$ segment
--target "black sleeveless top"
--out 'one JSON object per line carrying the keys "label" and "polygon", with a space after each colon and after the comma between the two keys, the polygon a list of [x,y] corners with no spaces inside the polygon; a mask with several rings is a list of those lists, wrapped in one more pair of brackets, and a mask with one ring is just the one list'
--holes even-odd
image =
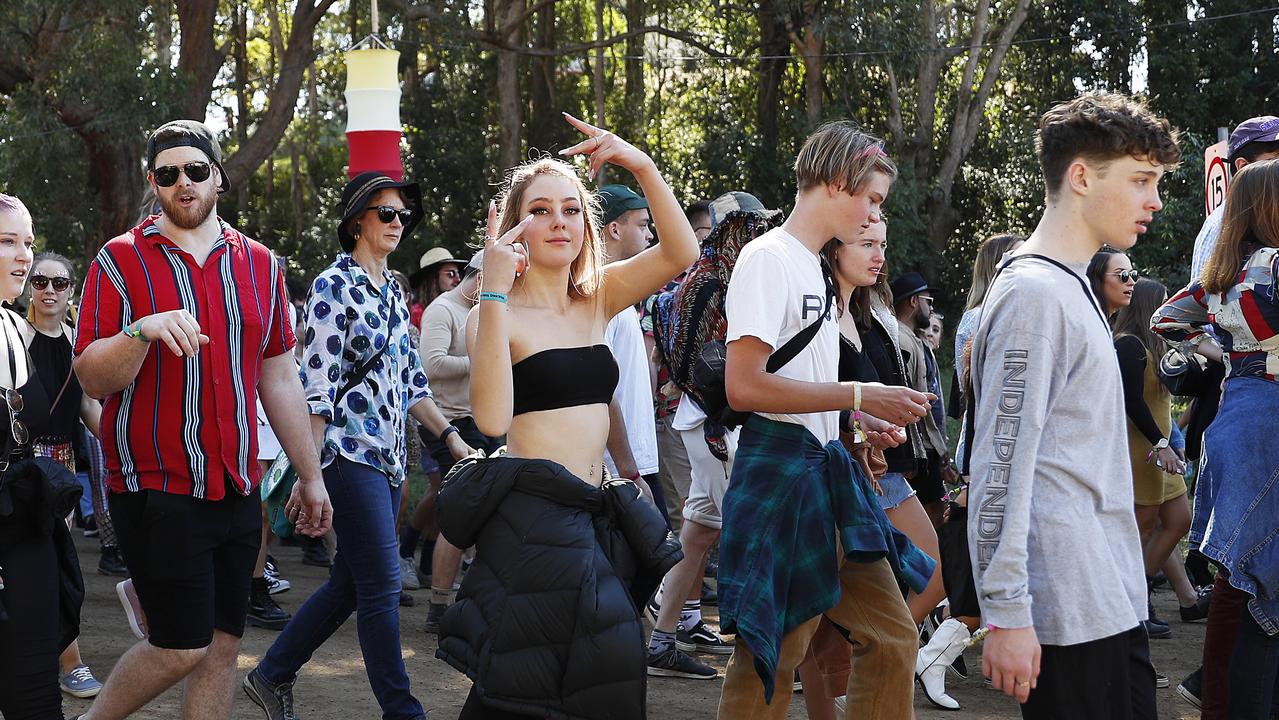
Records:
{"label": "black sleeveless top", "polygon": [[619,369],[608,345],[598,344],[592,346],[549,349],[533,354],[512,366],[513,396],[513,415],[519,415],[530,412],[601,403],[609,404],[619,380]]}
{"label": "black sleeveless top", "polygon": [[[26,423],[32,439],[44,439],[61,442],[72,441],[78,427],[82,390],[77,378],[72,370],[72,347],[66,336],[50,337],[37,331],[28,348],[32,364],[33,376],[21,391],[24,403],[21,419]],[[57,407],[50,406],[62,391]]]}
{"label": "black sleeveless top", "polygon": [[[905,382],[895,356],[895,351],[890,338],[885,333],[880,323],[871,321],[868,326],[856,323],[863,347],[860,353],[841,337],[840,370],[840,380],[877,381],[887,385],[905,386]],[[909,442],[900,446],[883,450],[890,472],[916,472],[918,466]],[[850,372],[860,372],[864,376],[844,378],[846,364]]]}

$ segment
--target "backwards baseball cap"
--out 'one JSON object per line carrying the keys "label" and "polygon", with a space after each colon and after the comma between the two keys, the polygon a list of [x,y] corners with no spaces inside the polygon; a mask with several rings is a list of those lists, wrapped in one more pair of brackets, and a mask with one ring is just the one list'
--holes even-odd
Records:
{"label": "backwards baseball cap", "polygon": [[770,220],[782,214],[779,210],[767,210],[759,199],[750,193],[739,191],[730,191],[715,199],[709,204],[712,228],[720,224],[730,213],[737,212],[753,213]]}
{"label": "backwards baseball cap", "polygon": [[1238,125],[1230,135],[1228,143],[1228,153],[1229,159],[1232,163],[1237,154],[1245,145],[1255,142],[1271,142],[1279,140],[1279,117],[1273,116],[1260,116],[1246,120]]}
{"label": "backwards baseball cap", "polygon": [[646,200],[628,187],[620,184],[612,184],[601,187],[596,193],[601,205],[604,223],[612,222],[626,212],[638,209],[647,209],[649,206]]}
{"label": "backwards baseball cap", "polygon": [[193,120],[176,120],[165,123],[151,133],[147,142],[147,171],[155,170],[155,157],[165,150],[177,147],[189,146],[202,151],[219,170],[221,182],[217,192],[225,192],[230,189],[229,179],[221,163],[222,159],[221,149],[213,132],[203,123]]}

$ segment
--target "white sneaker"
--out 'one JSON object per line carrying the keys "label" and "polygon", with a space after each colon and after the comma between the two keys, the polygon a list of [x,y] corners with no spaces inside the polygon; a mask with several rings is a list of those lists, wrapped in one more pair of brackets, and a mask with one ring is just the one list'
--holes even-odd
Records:
{"label": "white sneaker", "polygon": [[848,701],[846,695],[842,695],[834,698],[834,705],[836,712],[836,717],[842,720],[847,717],[847,705]]}
{"label": "white sneaker", "polygon": [[291,588],[291,584],[288,580],[272,575],[264,575],[268,589],[268,593],[272,595],[282,593],[287,591]]}
{"label": "white sneaker", "polygon": [[421,589],[421,584],[416,571],[415,563],[413,558],[399,557],[402,585],[403,590],[417,591]]}

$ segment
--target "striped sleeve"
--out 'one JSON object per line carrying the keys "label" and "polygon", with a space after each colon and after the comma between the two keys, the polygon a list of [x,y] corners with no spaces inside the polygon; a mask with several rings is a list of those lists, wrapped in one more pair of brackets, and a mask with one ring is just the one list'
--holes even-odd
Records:
{"label": "striped sleeve", "polygon": [[293,350],[296,340],[290,319],[291,315],[288,309],[290,302],[284,280],[284,274],[273,256],[271,265],[273,274],[269,326],[266,332],[266,344],[263,355],[266,359]]}
{"label": "striped sleeve", "polygon": [[86,277],[78,315],[75,345],[75,354],[79,355],[96,340],[120,333],[126,322],[126,300],[120,293],[119,273],[111,256],[104,249],[90,265]]}
{"label": "striped sleeve", "polygon": [[1151,317],[1151,330],[1173,344],[1193,344],[1205,337],[1205,328],[1209,323],[1207,300],[1207,294],[1197,279],[1164,303]]}

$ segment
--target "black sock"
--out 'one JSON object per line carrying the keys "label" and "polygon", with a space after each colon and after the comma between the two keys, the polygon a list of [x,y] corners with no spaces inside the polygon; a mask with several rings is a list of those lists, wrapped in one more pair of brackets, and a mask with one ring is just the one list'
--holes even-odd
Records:
{"label": "black sock", "polygon": [[421,531],[414,528],[407,522],[401,532],[400,543],[400,556],[406,558],[411,558],[413,557],[421,537]]}

